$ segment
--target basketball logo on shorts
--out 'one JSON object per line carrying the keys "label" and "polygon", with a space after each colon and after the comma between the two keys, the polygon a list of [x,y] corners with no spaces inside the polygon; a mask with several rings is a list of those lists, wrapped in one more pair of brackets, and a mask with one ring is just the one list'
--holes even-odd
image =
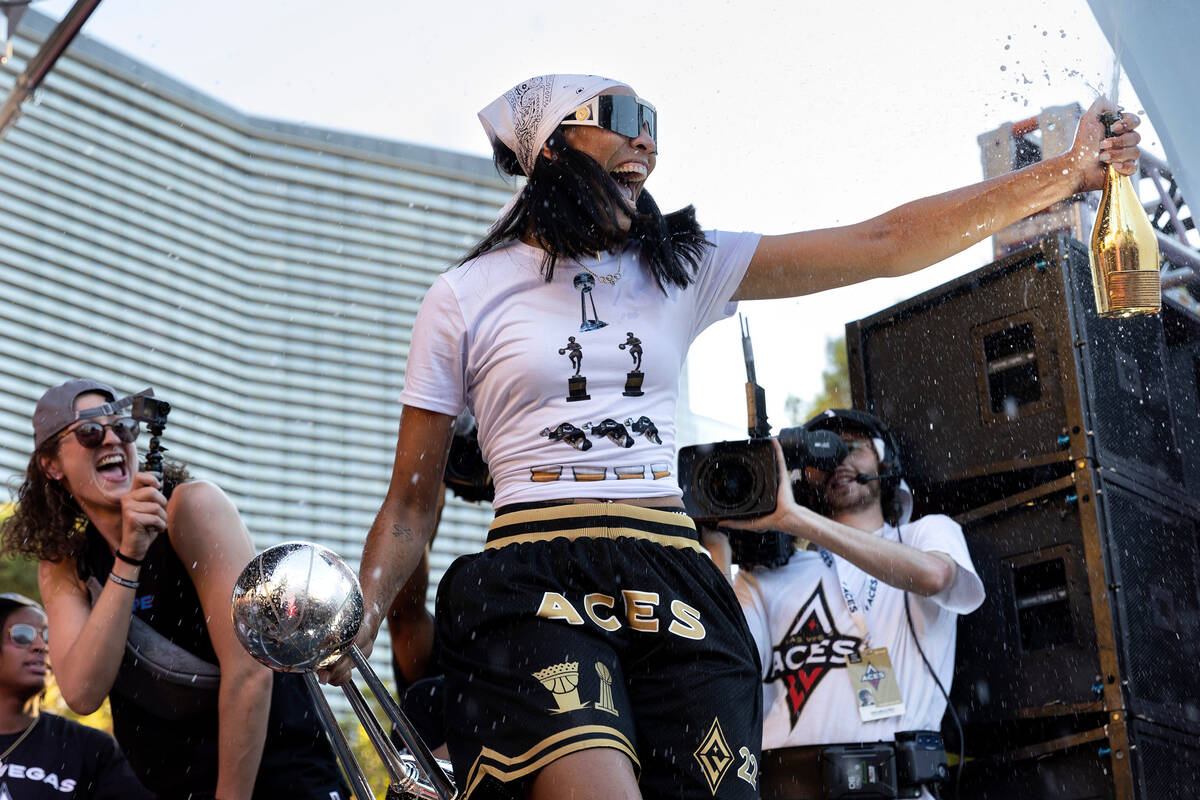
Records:
{"label": "basketball logo on shorts", "polygon": [[600,695],[595,704],[595,708],[608,712],[614,715],[620,716],[613,702],[612,683],[612,675],[606,665],[601,662],[596,662],[595,667],[600,679]]}
{"label": "basketball logo on shorts", "polygon": [[581,702],[578,691],[579,675],[578,662],[567,662],[554,665],[532,674],[545,688],[551,692],[556,703],[558,709],[547,709],[552,713],[558,714],[590,707],[590,702]]}

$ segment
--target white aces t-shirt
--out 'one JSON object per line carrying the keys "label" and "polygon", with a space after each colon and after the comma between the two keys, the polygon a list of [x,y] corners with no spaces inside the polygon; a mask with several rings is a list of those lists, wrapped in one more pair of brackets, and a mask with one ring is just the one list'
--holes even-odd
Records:
{"label": "white aces t-shirt", "polygon": [[[939,730],[946,703],[919,654],[905,616],[904,592],[877,580],[872,577],[841,557],[826,552],[798,551],[784,567],[741,570],[734,576],[735,589],[757,645],[764,670],[764,750],[782,747],[893,740],[897,730]],[[970,613],[982,604],[985,590],[973,567],[960,526],[945,515],[929,515],[900,528],[903,543],[923,551],[937,551],[949,555],[959,567],[954,585],[930,598],[911,593],[909,600],[916,636],[947,691],[951,686],[958,615]],[[865,614],[872,647],[887,647],[905,705],[904,714],[870,722],[862,722],[846,668],[846,655],[858,648],[863,636],[850,613],[842,589],[842,579]],[[898,542],[897,529],[888,525],[874,534]]]}
{"label": "white aces t-shirt", "polygon": [[[666,295],[641,267],[635,245],[622,255],[611,253],[579,263],[560,259],[548,284],[540,273],[543,251],[516,241],[441,275],[427,293],[414,326],[402,403],[452,416],[469,406],[477,420],[481,448],[496,487],[495,505],[576,497],[624,498],[681,495],[676,479],[674,419],[679,377],[690,344],[706,326],[733,313],[737,305],[730,302],[758,245],[759,234],[707,231],[706,238],[716,246],[706,249],[694,281],[686,290],[668,286]],[[611,286],[602,276],[620,274]]]}

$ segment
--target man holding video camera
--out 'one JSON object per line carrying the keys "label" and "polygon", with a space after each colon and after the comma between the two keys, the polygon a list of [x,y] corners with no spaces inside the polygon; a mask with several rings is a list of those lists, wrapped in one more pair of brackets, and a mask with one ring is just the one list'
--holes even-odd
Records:
{"label": "man holding video camera", "polygon": [[783,566],[743,566],[734,577],[735,588],[760,652],[764,678],[764,727],[761,784],[763,800],[838,797],[929,797],[946,774],[944,747],[939,732],[952,674],[957,616],[971,612],[984,601],[983,585],[974,570],[960,527],[946,515],[929,515],[911,523],[912,496],[902,478],[897,443],[882,421],[867,412],[830,409],[804,424],[807,431],[829,430],[843,438],[849,452],[832,472],[806,468],[803,487],[806,503],[797,502],[784,466],[783,451],[775,442],[781,474],[776,510],[758,519],[722,523],[723,527],[788,533],[797,540],[797,550]]}

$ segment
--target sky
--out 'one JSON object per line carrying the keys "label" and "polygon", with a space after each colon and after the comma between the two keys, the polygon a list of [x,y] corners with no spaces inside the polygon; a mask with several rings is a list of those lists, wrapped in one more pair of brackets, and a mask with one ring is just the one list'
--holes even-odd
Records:
{"label": "sky", "polygon": [[[515,83],[542,72],[582,72],[606,75],[628,83],[659,109],[659,160],[647,185],[664,211],[694,203],[702,226],[773,234],[855,223],[908,201],[983,179],[976,136],[1054,105],[1091,102],[1112,83],[1113,54],[1085,0],[911,0],[891,2],[784,0],[665,0],[639,3],[453,2],[273,0],[104,0],[83,32],[247,113],[491,156],[475,113]],[[911,277],[877,281],[793,300],[742,303],[753,336],[758,380],[765,390],[774,428],[787,424],[782,404],[790,393],[807,399],[819,392],[827,338],[841,335],[845,325],[992,261],[990,240]],[[736,317],[713,326],[698,339],[689,362],[693,411],[741,426],[745,418],[744,371]],[[59,19],[72,0],[39,0],[33,8]],[[1142,128],[1144,149],[1163,155],[1150,121]],[[1141,111],[1126,81],[1118,97],[1127,110]]]}

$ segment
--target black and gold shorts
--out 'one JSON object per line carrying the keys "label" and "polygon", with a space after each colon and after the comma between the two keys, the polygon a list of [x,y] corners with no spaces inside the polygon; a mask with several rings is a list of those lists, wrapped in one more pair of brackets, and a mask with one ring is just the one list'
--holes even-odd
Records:
{"label": "black and gold shorts", "polygon": [[498,511],[483,552],[457,559],[440,582],[435,616],[446,678],[446,733],[462,797],[522,797],[526,783],[539,769],[559,757],[587,748],[612,748],[627,755],[636,770],[643,795],[649,798],[756,798],[762,719],[760,672],[757,653],[733,591],[700,546],[692,521],[681,513],[613,503],[508,506]]}

